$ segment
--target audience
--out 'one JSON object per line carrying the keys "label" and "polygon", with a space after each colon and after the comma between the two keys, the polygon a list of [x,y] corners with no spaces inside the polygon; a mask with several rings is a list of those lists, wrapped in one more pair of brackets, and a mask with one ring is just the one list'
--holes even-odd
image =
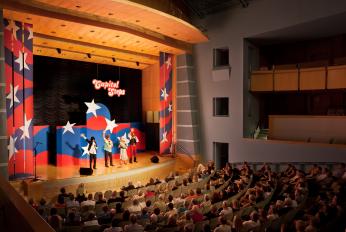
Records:
{"label": "audience", "polygon": [[[212,231],[216,232],[231,231],[279,231],[273,229],[275,225],[281,226],[281,231],[320,231],[323,227],[330,231],[339,231],[334,228],[345,228],[345,222],[339,219],[345,216],[345,180],[345,164],[336,164],[335,169],[314,165],[305,173],[289,163],[286,169],[278,173],[271,170],[270,165],[264,164],[258,171],[253,171],[245,161],[240,168],[232,168],[230,164],[219,170],[215,169],[212,161],[205,165],[199,164],[197,169],[182,175],[178,175],[173,172],[162,181],[156,178],[151,178],[144,188],[139,182],[137,191],[126,197],[126,192],[137,188],[131,182],[119,192],[113,191],[111,195],[107,193],[107,202],[102,193],[96,194],[96,203],[91,192],[85,200],[84,193],[84,185],[80,185],[76,192],[76,198],[72,193],[66,194],[65,188],[61,188],[56,204],[48,205],[42,198],[37,205],[32,198],[28,203],[40,213],[56,231],[61,231],[63,227],[84,225],[84,227],[99,226],[101,231],[196,231]],[[102,208],[96,215],[95,206],[100,204]],[[294,215],[289,221],[285,221],[286,215]],[[332,224],[337,220],[343,223]],[[66,215],[60,213],[65,209]]]}

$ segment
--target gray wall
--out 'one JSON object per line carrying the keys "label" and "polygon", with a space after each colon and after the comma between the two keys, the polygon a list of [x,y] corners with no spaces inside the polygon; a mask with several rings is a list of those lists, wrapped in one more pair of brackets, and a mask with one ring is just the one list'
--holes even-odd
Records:
{"label": "gray wall", "polygon": [[[336,148],[325,146],[298,144],[279,142],[258,141],[243,139],[243,135],[251,128],[245,128],[243,123],[246,118],[244,114],[244,107],[250,95],[247,90],[248,86],[243,84],[245,76],[244,69],[244,46],[244,39],[253,36],[313,21],[322,18],[346,12],[346,1],[338,0],[257,0],[251,1],[248,8],[237,7],[225,12],[220,13],[195,22],[198,26],[203,24],[211,41],[194,46],[194,57],[196,70],[197,90],[199,97],[201,140],[201,155],[206,159],[213,159],[213,142],[229,142],[229,149],[230,161],[234,162],[246,160],[251,161],[326,161],[346,161],[346,148]],[[230,55],[231,75],[230,80],[216,82],[212,80],[213,48],[229,47]],[[212,97],[229,97],[230,103],[230,117],[212,117]]]}

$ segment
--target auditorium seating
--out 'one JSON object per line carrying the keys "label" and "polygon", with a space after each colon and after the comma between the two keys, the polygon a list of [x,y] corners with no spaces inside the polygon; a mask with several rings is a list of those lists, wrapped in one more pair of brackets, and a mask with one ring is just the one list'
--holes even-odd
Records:
{"label": "auditorium seating", "polygon": [[[171,175],[159,183],[142,186],[125,191],[125,202],[99,203],[80,208],[60,208],[58,214],[67,221],[69,214],[73,212],[81,217],[80,226],[64,225],[60,231],[102,231],[106,228],[111,226],[111,219],[115,220],[128,217],[125,213],[137,215],[137,222],[144,227],[150,223],[150,214],[156,212],[159,219],[157,223],[158,231],[209,231],[204,229],[210,228],[212,232],[223,221],[219,218],[224,218],[234,231],[295,231],[295,223],[302,224],[309,229],[313,229],[319,226],[327,231],[332,224],[336,231],[346,224],[341,220],[345,213],[342,208],[346,206],[345,196],[346,170],[344,164],[324,163],[313,164],[309,163],[268,164],[256,163],[249,164],[245,163],[234,163],[232,168],[230,164],[220,170],[201,165],[185,174],[177,175]],[[103,196],[108,200],[120,197],[114,195],[110,189],[103,193],[99,192],[94,194],[94,200],[103,200],[98,196]],[[170,211],[167,207],[169,202],[173,202],[174,210],[174,220],[169,216]],[[96,218],[91,218],[98,224],[89,225],[91,211],[96,214]],[[118,226],[123,226],[131,222],[119,220]],[[138,201],[141,210],[136,210],[134,201]],[[328,207],[326,212],[315,206]],[[215,215],[213,208],[217,209]],[[51,205],[46,208],[55,207]],[[117,207],[117,203],[122,209]],[[174,222],[174,226],[169,225]]]}

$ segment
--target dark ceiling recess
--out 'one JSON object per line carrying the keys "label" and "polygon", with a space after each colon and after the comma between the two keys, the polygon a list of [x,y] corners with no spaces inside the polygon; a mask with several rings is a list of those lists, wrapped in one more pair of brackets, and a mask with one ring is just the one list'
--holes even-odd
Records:
{"label": "dark ceiling recess", "polygon": [[235,6],[240,5],[245,8],[248,7],[249,3],[250,0],[179,0],[176,2],[180,2],[179,6],[180,5],[185,5],[189,10],[191,14],[189,15],[195,15],[199,17],[199,18],[203,18],[209,15],[224,11],[230,8]]}

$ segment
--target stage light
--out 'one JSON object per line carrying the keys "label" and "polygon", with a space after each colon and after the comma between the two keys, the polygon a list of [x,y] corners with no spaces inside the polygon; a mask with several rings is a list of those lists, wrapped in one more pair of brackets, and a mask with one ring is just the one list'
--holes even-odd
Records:
{"label": "stage light", "polygon": [[139,62],[137,60],[136,65],[139,66]]}
{"label": "stage light", "polygon": [[56,49],[58,54],[62,54],[60,53],[62,52],[60,48],[58,48]]}
{"label": "stage light", "polygon": [[116,62],[116,60],[113,56],[112,61],[115,62]]}
{"label": "stage light", "polygon": [[87,57],[90,58],[91,58],[91,54],[89,53],[87,53]]}

